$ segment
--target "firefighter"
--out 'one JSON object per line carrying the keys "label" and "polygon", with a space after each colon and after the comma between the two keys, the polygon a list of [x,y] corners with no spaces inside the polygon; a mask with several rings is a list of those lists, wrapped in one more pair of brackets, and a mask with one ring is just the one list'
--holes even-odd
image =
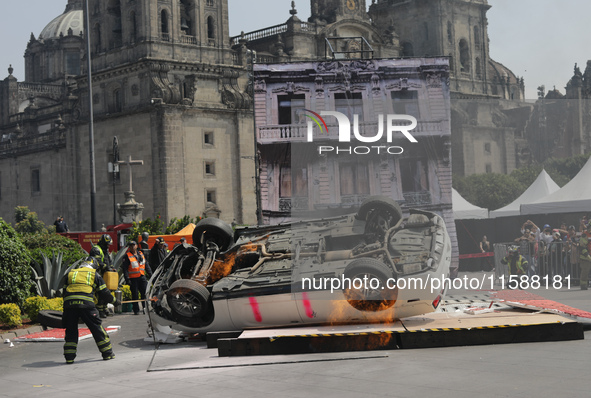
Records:
{"label": "firefighter", "polygon": [[524,256],[519,254],[519,247],[515,245],[510,245],[508,255],[501,260],[501,264],[508,265],[509,275],[525,275],[528,267],[528,263]]}
{"label": "firefighter", "polygon": [[[99,260],[99,268],[97,268],[99,275],[104,276],[105,271],[115,270],[112,268],[112,264],[109,252],[109,246],[113,243],[111,236],[107,234],[103,234],[97,245],[93,246],[90,252],[96,248],[100,253],[97,257]],[[99,298],[96,306],[99,312],[100,318],[107,318],[108,314],[107,307],[107,303]]]}
{"label": "firefighter", "polygon": [[580,263],[580,267],[581,271],[580,276],[580,286],[581,290],[588,290],[588,282],[589,272],[591,268],[591,223],[589,223],[584,231],[581,236],[579,241]]}
{"label": "firefighter", "polygon": [[111,294],[102,278],[97,272],[98,262],[89,256],[78,268],[71,270],[68,274],[64,290],[64,300],[63,323],[66,330],[65,334],[64,355],[67,364],[72,364],[76,356],[78,337],[78,322],[80,318],[90,330],[101,353],[104,360],[109,360],[115,358],[109,337],[102,325],[98,310],[95,306],[93,299],[95,291],[105,302],[112,302],[116,305],[121,305]]}
{"label": "firefighter", "polygon": [[[124,257],[122,266],[123,274],[127,284],[129,283],[133,301],[139,300],[139,294],[141,291],[142,298],[145,298],[148,283],[147,278],[151,277],[152,271],[149,265],[146,261],[141,250],[138,250],[138,244],[134,241],[130,241],[128,244],[128,251]],[[139,315],[139,304],[134,301],[133,306],[134,315]]]}
{"label": "firefighter", "polygon": [[142,252],[147,263],[149,263],[150,248],[149,247],[148,241],[149,237],[149,233],[144,231],[141,235],[142,240],[139,244],[139,248]]}

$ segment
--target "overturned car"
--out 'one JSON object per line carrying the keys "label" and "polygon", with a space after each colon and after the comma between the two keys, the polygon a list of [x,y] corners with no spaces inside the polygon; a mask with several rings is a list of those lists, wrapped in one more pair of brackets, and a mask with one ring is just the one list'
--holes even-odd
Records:
{"label": "overturned car", "polygon": [[383,322],[434,311],[438,306],[444,293],[442,288],[433,289],[428,280],[448,277],[451,258],[451,245],[443,219],[438,215],[427,211],[411,210],[409,217],[403,218],[401,209],[394,200],[383,197],[372,197],[363,202],[357,213],[343,216],[269,226],[239,228],[235,231],[219,219],[207,218],[199,222],[193,233],[193,245],[182,245],[173,250],[152,276],[147,293],[150,319],[154,324],[188,332],[201,332],[290,325]]}

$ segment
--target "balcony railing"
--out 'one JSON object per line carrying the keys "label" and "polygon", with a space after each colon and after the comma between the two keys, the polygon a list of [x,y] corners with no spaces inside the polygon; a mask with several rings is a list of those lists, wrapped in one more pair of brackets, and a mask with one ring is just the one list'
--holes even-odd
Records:
{"label": "balcony railing", "polygon": [[284,212],[295,210],[308,210],[308,197],[295,197],[293,198],[279,198],[279,211]]}
{"label": "balcony railing", "polygon": [[406,207],[412,207],[428,205],[432,204],[431,192],[427,191],[422,191],[418,192],[403,192]]}
{"label": "balcony railing", "polygon": [[188,44],[196,45],[197,43],[197,39],[195,36],[187,35],[181,35],[180,38],[181,43]]}
{"label": "balcony railing", "polygon": [[239,44],[239,39],[246,39],[247,41],[251,41],[260,39],[268,37],[282,33],[287,31],[287,23],[285,23],[250,32],[243,35],[236,36],[230,38],[231,44],[233,46]]}
{"label": "balcony railing", "polygon": [[[257,141],[261,144],[267,144],[285,142],[307,142],[308,126],[303,125],[270,125],[262,126],[257,128]],[[434,136],[449,135],[449,127],[446,121],[419,121],[417,127],[409,132],[415,137],[426,136]],[[313,139],[315,142],[320,141],[337,141],[339,137],[339,129],[338,124],[328,124],[328,134],[321,132],[315,124],[313,128]],[[374,122],[359,122],[360,135],[364,137],[374,137],[378,132],[378,123]],[[395,125],[403,126],[409,124],[402,121],[399,123],[395,123]],[[393,135],[403,137],[401,133],[396,133]],[[351,128],[351,134],[353,140],[353,128]],[[383,137],[386,135],[386,130],[384,129]]]}

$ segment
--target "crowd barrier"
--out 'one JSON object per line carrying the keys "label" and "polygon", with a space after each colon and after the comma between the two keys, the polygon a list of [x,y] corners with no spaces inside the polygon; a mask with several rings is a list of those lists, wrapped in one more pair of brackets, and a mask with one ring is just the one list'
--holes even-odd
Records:
{"label": "crowd barrier", "polygon": [[535,243],[528,242],[523,244],[509,243],[497,243],[493,245],[494,251],[495,279],[499,279],[503,276],[508,279],[509,273],[508,265],[501,263],[501,260],[508,255],[510,246],[518,246],[520,254],[525,257],[529,265],[527,271],[528,276],[532,276],[537,275],[542,278],[547,277],[551,278],[558,276],[563,278],[570,277],[571,281],[579,283],[580,270],[579,263],[579,247],[571,242],[565,242],[561,241],[548,244],[543,242]]}

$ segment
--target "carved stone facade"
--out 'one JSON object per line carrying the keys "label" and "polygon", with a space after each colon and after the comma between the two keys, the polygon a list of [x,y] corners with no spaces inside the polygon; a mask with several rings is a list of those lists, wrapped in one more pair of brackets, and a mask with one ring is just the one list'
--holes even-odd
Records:
{"label": "carved stone facade", "polygon": [[[147,160],[138,172],[136,198],[145,205],[144,216],[160,214],[164,221],[187,214],[198,215],[214,207],[224,220],[250,224],[256,217],[254,146],[251,92],[265,90],[263,81],[250,86],[248,76],[254,54],[260,63],[335,59],[342,60],[393,58],[404,56],[451,56],[449,84],[452,101],[452,144],[454,172],[460,175],[487,171],[509,172],[519,163],[514,116],[523,105],[523,80],[489,58],[486,12],[489,6],[486,0],[373,0],[368,14],[365,0],[311,0],[311,19],[300,21],[293,1],[286,23],[229,38],[227,0],[89,0],[95,127],[95,144],[99,224],[112,219],[112,182],[106,167],[110,161],[113,136],[119,137],[121,153]],[[89,229],[88,90],[85,44],[81,23],[83,0],[68,0],[65,13],[49,23],[39,36],[32,35],[25,54],[26,82],[17,82],[11,72],[0,84],[0,213],[7,219],[16,205],[28,205],[48,223],[60,212],[78,229]],[[338,91],[368,88],[368,95],[375,99],[383,95],[380,76],[368,72],[363,83],[345,79]],[[318,99],[337,93],[325,77],[318,76],[305,94]],[[389,89],[412,87],[412,80],[399,79]],[[487,163],[480,162],[482,147],[491,149]],[[116,185],[116,201],[122,202],[123,189]],[[297,92],[301,84],[294,82],[285,92]]]}
{"label": "carved stone facade", "polygon": [[[93,76],[94,136],[97,192],[97,225],[112,223],[115,202],[124,204],[124,184],[116,183],[114,199],[112,177],[107,165],[112,161],[112,138],[117,135],[121,155],[144,159],[144,165],[134,170],[134,189],[137,201],[144,204],[144,217],[154,217],[157,213],[166,222],[174,217],[216,215],[225,220],[248,224],[256,222],[253,122],[245,68],[235,62],[234,52],[229,46],[227,1],[169,0],[89,0]],[[69,0],[64,14],[52,21],[37,38],[32,36],[26,51],[26,82],[17,82],[11,73],[0,85],[0,214],[9,221],[15,206],[25,205],[37,212],[42,220],[49,224],[58,214],[63,214],[73,229],[86,230],[90,228],[90,203],[88,83],[86,72],[85,37],[80,35],[83,0]],[[128,181],[127,170],[121,170],[121,181]]]}
{"label": "carved stone facade", "polygon": [[[255,121],[260,164],[260,184],[262,211],[266,223],[275,223],[313,217],[324,217],[353,212],[367,197],[379,195],[387,196],[399,202],[406,213],[409,208],[418,208],[439,213],[444,217],[455,247],[455,231],[451,200],[450,121],[448,60],[444,58],[414,58],[402,60],[351,60],[281,64],[258,64],[255,69]],[[341,126],[332,116],[325,116],[326,127],[317,128],[308,116],[325,111],[341,112],[352,122],[357,118],[356,129],[362,138],[353,138],[348,142],[342,141]],[[386,115],[414,115],[419,123],[411,132],[417,143],[412,143],[399,131],[386,140]],[[371,141],[381,131],[383,138]]]}
{"label": "carved stone facade", "polygon": [[[531,114],[531,106],[524,102],[524,81],[504,66],[490,58],[486,13],[490,6],[487,0],[373,0],[366,14],[366,2],[353,0],[312,0],[311,5],[311,17],[306,23],[300,20],[292,3],[291,17],[285,24],[263,29],[232,38],[233,44],[256,50],[259,62],[281,62],[333,58],[372,58],[445,56],[450,58],[450,86],[452,102],[453,144],[453,166],[455,175],[463,175],[489,172],[508,173],[525,162],[516,154],[528,150],[530,144],[522,138],[524,121]],[[358,44],[352,47],[351,37],[363,37],[372,50],[362,52]],[[346,36],[348,40],[337,40]]]}

